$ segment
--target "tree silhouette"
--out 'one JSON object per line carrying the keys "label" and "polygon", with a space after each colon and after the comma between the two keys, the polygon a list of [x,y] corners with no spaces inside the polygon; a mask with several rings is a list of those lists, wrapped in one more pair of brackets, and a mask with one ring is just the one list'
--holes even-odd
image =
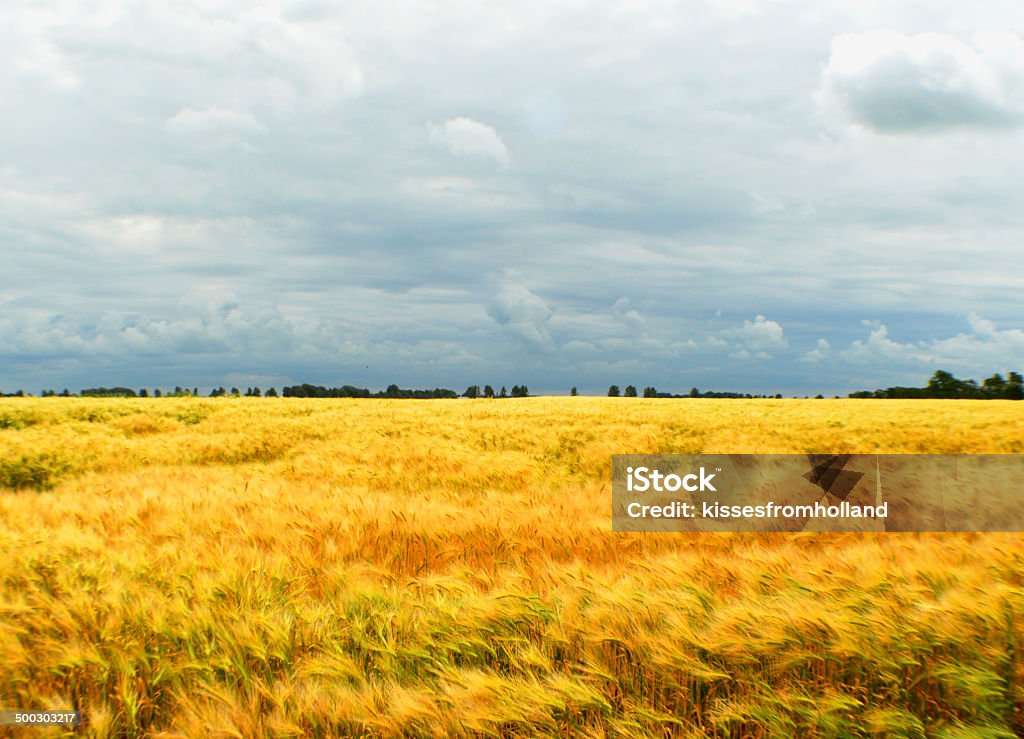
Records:
{"label": "tree silhouette", "polygon": [[1004,397],[1010,400],[1020,400],[1024,399],[1024,378],[1019,372],[1011,371],[1008,375]]}
{"label": "tree silhouette", "polygon": [[1024,383],[1019,373],[1010,371],[1005,379],[998,372],[987,378],[980,385],[973,379],[961,380],[944,370],[937,370],[932,376],[925,387],[905,387],[897,386],[871,391],[860,391],[848,394],[850,398],[907,398],[912,399],[927,398],[950,399],[1024,399]]}
{"label": "tree silhouette", "polygon": [[608,397],[620,397],[620,390],[618,386],[613,384],[609,388],[607,393]]}
{"label": "tree silhouette", "polygon": [[624,392],[624,397],[637,397],[637,391],[636,387],[632,385],[627,385]]}

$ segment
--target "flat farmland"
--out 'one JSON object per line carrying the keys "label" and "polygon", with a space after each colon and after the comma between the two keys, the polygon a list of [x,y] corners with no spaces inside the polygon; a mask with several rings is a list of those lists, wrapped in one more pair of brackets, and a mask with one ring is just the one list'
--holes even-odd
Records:
{"label": "flat farmland", "polygon": [[[85,736],[720,736],[1019,736],[1024,729],[1024,536],[1009,534],[625,534],[611,532],[611,455],[633,453],[1024,453],[1024,404],[1007,401],[732,400],[541,397],[509,400],[102,399],[50,398],[0,399],[0,708],[78,708]],[[72,731],[33,729],[33,737]]]}

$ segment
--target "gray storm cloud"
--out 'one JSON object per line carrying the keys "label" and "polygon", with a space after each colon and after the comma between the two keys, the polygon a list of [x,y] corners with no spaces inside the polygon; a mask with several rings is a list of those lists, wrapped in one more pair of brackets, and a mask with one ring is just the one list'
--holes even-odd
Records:
{"label": "gray storm cloud", "polygon": [[1022,100],[1024,7],[997,2],[777,3],[692,1],[668,5],[625,2],[412,3],[386,4],[222,0],[215,2],[16,0],[0,8],[0,388],[225,383],[236,377],[368,385],[528,384],[532,391],[605,390],[609,384],[801,394],[920,382],[938,368],[979,376],[1019,368],[1024,194],[1018,186]]}

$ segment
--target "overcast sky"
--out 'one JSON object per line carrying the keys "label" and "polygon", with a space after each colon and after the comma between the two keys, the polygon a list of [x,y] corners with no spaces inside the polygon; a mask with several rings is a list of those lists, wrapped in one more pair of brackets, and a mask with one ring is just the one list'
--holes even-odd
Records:
{"label": "overcast sky", "polygon": [[246,0],[6,0],[0,14],[0,390],[103,386],[278,386],[300,382],[406,387],[527,384],[533,392],[602,392],[611,384],[801,394],[923,383],[939,367],[976,379],[1024,366],[1024,5],[1017,0],[682,2],[516,0],[512,2],[250,2]]}

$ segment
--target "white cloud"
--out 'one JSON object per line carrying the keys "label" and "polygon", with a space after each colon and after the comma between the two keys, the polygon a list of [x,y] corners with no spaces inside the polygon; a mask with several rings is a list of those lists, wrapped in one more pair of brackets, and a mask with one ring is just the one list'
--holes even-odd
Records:
{"label": "white cloud", "polygon": [[494,162],[502,169],[506,169],[510,162],[509,151],[495,129],[491,126],[469,118],[460,116],[446,121],[441,125],[428,124],[430,139],[436,146],[446,149],[452,156],[488,159]]}
{"label": "white cloud", "polygon": [[937,338],[912,342],[900,342],[891,338],[885,324],[877,324],[871,331],[867,339],[853,341],[850,347],[841,353],[842,359],[865,364],[886,363],[905,366],[915,364],[987,372],[1018,368],[1024,353],[1024,329],[999,329],[994,322],[972,314],[968,319],[971,330],[948,338]]}
{"label": "white cloud", "polygon": [[982,370],[1011,369],[1019,369],[1024,353],[1024,329],[999,329],[994,322],[972,314],[969,318],[970,332],[957,334],[953,337],[932,341],[932,347],[937,354],[960,366],[972,366]]}
{"label": "white cloud", "polygon": [[816,363],[822,361],[828,357],[831,351],[831,346],[829,340],[820,337],[817,342],[816,348],[807,352],[801,357],[799,361],[812,363]]}
{"label": "white cloud", "polygon": [[335,325],[315,319],[286,314],[274,303],[267,301],[241,301],[229,290],[202,287],[182,295],[172,316],[153,316],[110,310],[91,320],[65,315],[38,314],[19,322],[0,319],[0,354],[89,359],[106,359],[130,356],[136,362],[147,357],[169,359],[185,355],[242,358],[246,361],[274,361],[286,357],[312,357],[344,359],[347,354],[362,354],[369,350],[369,344],[352,343]]}
{"label": "white cloud", "polygon": [[1019,37],[1003,32],[978,33],[972,46],[952,36],[935,33],[908,35],[885,28],[861,33],[840,34],[832,39],[830,59],[822,74],[822,102],[837,104],[856,122],[879,131],[891,132],[971,126],[1003,126],[1020,124],[1024,118],[1024,44]]}
{"label": "white cloud", "polygon": [[768,319],[763,315],[757,315],[754,321],[746,320],[741,328],[722,332],[736,339],[742,344],[742,349],[751,352],[756,356],[764,358],[769,356],[768,352],[789,347],[785,337],[783,328],[778,322]]}
{"label": "white cloud", "polygon": [[927,350],[927,342],[920,342],[916,344],[896,342],[889,337],[888,329],[885,324],[879,324],[870,332],[866,341],[855,340],[848,349],[842,352],[843,358],[851,361],[869,363],[882,360],[899,363],[913,362],[932,363],[938,360],[935,354]]}
{"label": "white cloud", "polygon": [[500,288],[487,307],[487,314],[509,333],[533,348],[540,350],[550,350],[554,348],[554,341],[550,332],[549,322],[554,312],[544,300],[519,283],[506,281]]}

